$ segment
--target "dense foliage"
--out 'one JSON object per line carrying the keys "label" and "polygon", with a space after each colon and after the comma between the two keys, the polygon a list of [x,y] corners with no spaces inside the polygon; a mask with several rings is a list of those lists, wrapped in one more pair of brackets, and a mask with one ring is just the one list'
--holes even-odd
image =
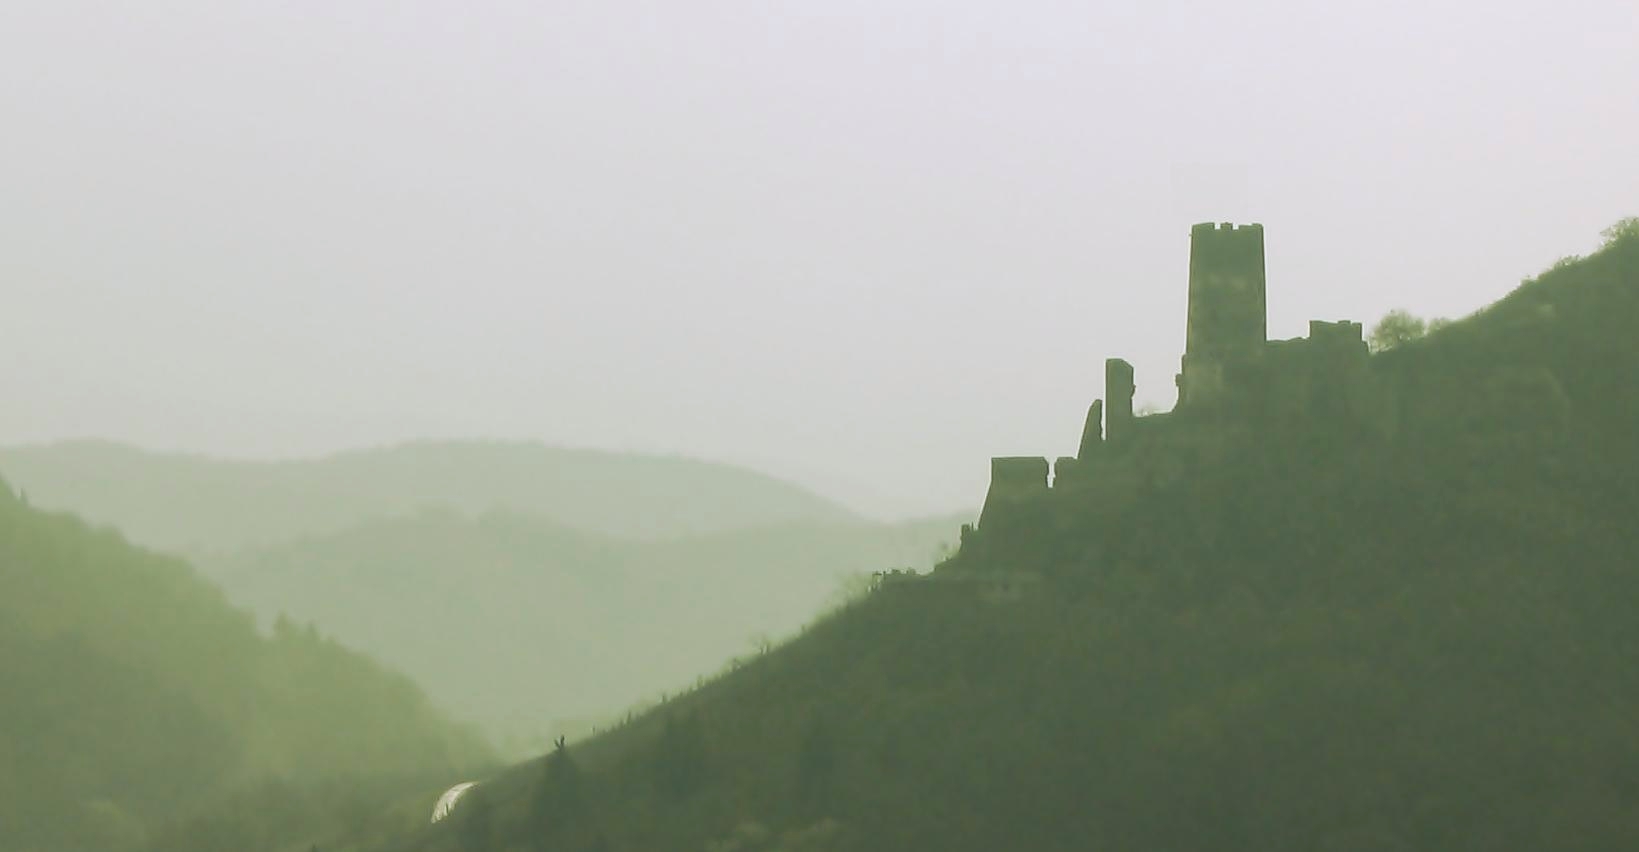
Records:
{"label": "dense foliage", "polygon": [[[1639,238],[1618,236],[1597,255],[1558,267],[1487,310],[1377,356],[1373,367],[1397,389],[1399,431],[1392,441],[1345,433],[1276,436],[1227,463],[1045,536],[1016,559],[1050,573],[1041,592],[1009,604],[988,603],[963,584],[933,578],[891,582],[793,642],[625,727],[486,783],[484,804],[395,849],[1168,850],[1628,849],[1639,832],[1639,629],[1639,528],[1639,336]],[[573,795],[560,781],[573,761]]]}
{"label": "dense foliage", "polygon": [[[259,635],[250,616],[227,605],[221,595],[178,560],[133,548],[113,532],[93,529],[73,517],[40,512],[0,486],[0,801],[0,849],[129,849],[164,836],[166,850],[243,848],[209,841],[192,846],[185,823],[232,797],[251,796],[266,784],[351,786],[356,776],[443,777],[481,765],[487,753],[477,737],[442,720],[412,683],[308,630],[281,623],[270,638]],[[282,823],[288,842],[304,840],[321,827],[309,819]]]}
{"label": "dense foliage", "polygon": [[943,542],[953,540],[960,518],[900,525],[803,523],[653,541],[595,535],[520,514],[493,512],[472,518],[450,511],[427,511],[408,517],[371,522],[338,533],[206,560],[231,598],[270,619],[280,612],[321,625],[346,643],[414,677],[441,706],[480,724],[509,754],[539,753],[556,734],[581,735],[636,702],[688,687],[698,677],[763,642],[792,633],[826,604],[843,577],[893,565],[931,565]]}

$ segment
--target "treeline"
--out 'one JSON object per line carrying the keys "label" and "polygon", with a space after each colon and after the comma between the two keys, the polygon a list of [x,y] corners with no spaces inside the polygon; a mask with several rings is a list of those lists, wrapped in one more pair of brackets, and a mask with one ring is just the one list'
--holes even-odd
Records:
{"label": "treeline", "polygon": [[1139,492],[1122,508],[1054,528],[1014,561],[1049,573],[1039,593],[998,605],[935,578],[888,584],[790,643],[614,732],[486,783],[451,821],[403,848],[442,850],[497,848],[778,850],[1209,849],[1219,850],[1624,849],[1639,832],[1639,619],[1639,527],[1639,381],[1639,233],[1533,280],[1494,307],[1379,355],[1375,369],[1401,387],[1400,435],[1379,443],[1364,435],[1283,436],[1172,486]]}
{"label": "treeline", "polygon": [[[518,513],[495,511],[471,518],[452,511],[425,511],[413,516],[376,521],[336,534],[207,561],[232,599],[264,615],[285,611],[317,623],[349,645],[412,676],[440,705],[479,725],[511,757],[540,753],[557,734],[580,735],[639,698],[678,688],[730,657],[752,651],[762,635],[788,635],[825,604],[842,575],[891,564],[930,564],[940,542],[953,539],[961,518],[891,525],[793,525],[655,541],[594,535]],[[520,665],[534,676],[519,678]]]}
{"label": "treeline", "polygon": [[1639,701],[1638,573],[1632,568],[1634,487],[1596,473],[1545,492],[1534,479],[1499,475],[1479,490],[1471,480],[1422,480],[1414,470],[1350,464],[1335,477],[1299,475],[1319,459],[1297,453],[1270,464],[1255,489],[1231,478],[1201,485],[1209,505],[1242,507],[1213,519],[1158,496],[1138,509],[1157,522],[1144,532],[1108,541],[1099,558],[1065,566],[1083,577],[1014,604],[989,604],[925,580],[873,595],[805,636],[606,740],[581,745],[572,789],[550,781],[552,758],[479,790],[493,800],[467,811],[428,848],[674,849],[1267,849],[1622,848],[1639,828],[1639,730],[1627,709]]}
{"label": "treeline", "polygon": [[[428,773],[445,776],[481,765],[489,758],[479,738],[444,721],[410,682],[308,630],[285,625],[270,638],[259,635],[250,616],[231,607],[181,561],[133,548],[111,531],[93,529],[71,516],[38,512],[0,484],[0,700],[0,849],[136,849],[184,821],[243,791],[277,778],[308,786],[321,780]],[[286,828],[298,832],[319,828],[298,822]]]}

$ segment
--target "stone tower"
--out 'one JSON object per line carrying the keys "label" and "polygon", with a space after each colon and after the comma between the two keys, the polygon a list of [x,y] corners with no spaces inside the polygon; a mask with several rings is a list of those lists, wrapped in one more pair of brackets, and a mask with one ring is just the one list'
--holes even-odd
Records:
{"label": "stone tower", "polygon": [[1263,230],[1261,224],[1242,225],[1203,223],[1191,227],[1186,348],[1177,382],[1180,409],[1209,405],[1222,397],[1228,383],[1232,385],[1237,366],[1258,358],[1267,339],[1266,285]]}

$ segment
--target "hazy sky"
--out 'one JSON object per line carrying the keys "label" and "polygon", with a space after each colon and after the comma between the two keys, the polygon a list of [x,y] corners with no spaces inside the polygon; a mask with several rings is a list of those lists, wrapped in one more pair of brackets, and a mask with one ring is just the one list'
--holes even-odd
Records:
{"label": "hazy sky", "polygon": [[1138,367],[1139,401],[1170,408],[1183,331],[1189,225],[1198,221],[1261,221],[1267,228],[1271,336],[1301,336],[1310,317],[1372,320],[1394,306],[1445,316],[1472,311],[1564,255],[1591,250],[1602,227],[1639,211],[1639,7],[1630,0],[1553,2],[860,2],[416,2],[86,2],[7,0],[0,20],[0,444],[92,436],[235,456],[305,455],[421,437],[497,437],[682,454],[745,463],[800,480],[871,512],[912,513],[978,506],[993,454],[1073,454],[1087,402],[1102,394],[1102,359],[1123,355]]}

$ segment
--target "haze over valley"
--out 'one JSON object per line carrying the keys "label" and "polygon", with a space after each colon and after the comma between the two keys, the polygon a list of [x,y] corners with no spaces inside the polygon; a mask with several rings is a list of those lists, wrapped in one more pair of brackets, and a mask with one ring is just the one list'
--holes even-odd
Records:
{"label": "haze over valley", "polygon": [[906,852],[1628,850],[1639,830],[1639,128],[1639,19],[1630,0],[1409,4],[950,2],[309,2],[17,0],[0,9],[0,852]]}
{"label": "haze over valley", "polygon": [[1375,319],[1394,307],[1454,318],[1498,298],[1498,288],[1597,245],[1599,230],[1633,212],[1637,25],[1625,0],[1575,0],[1554,12],[1518,3],[1478,15],[1470,2],[1299,7],[1283,2],[1163,3],[1125,10],[1048,0],[1006,6],[900,0],[774,12],[727,2],[440,6],[149,2],[114,13],[92,3],[23,1],[0,13],[7,200],[0,208],[2,446],[88,438],[230,458],[295,459],[425,439],[500,439],[714,460],[766,471],[876,518],[901,519],[971,511],[987,484],[986,458],[1075,442],[1059,425],[1080,417],[1110,351],[1136,364],[1139,404],[1170,409],[1183,337],[1189,225],[1204,221],[1263,222],[1282,242],[1270,255],[1270,337],[1300,336],[1311,317]]}
{"label": "haze over valley", "polygon": [[474,723],[507,750],[544,747],[558,733],[583,733],[643,701],[653,700],[795,631],[874,571],[898,568],[925,570],[953,546],[966,514],[891,525],[872,521],[794,486],[748,470],[690,460],[555,449],[533,444],[428,442],[296,462],[236,462],[150,453],[102,442],[0,450],[0,468],[36,505],[75,509],[91,520],[116,527],[143,545],[191,555],[197,569],[268,627],[281,618],[310,625],[414,677],[449,712]]}

